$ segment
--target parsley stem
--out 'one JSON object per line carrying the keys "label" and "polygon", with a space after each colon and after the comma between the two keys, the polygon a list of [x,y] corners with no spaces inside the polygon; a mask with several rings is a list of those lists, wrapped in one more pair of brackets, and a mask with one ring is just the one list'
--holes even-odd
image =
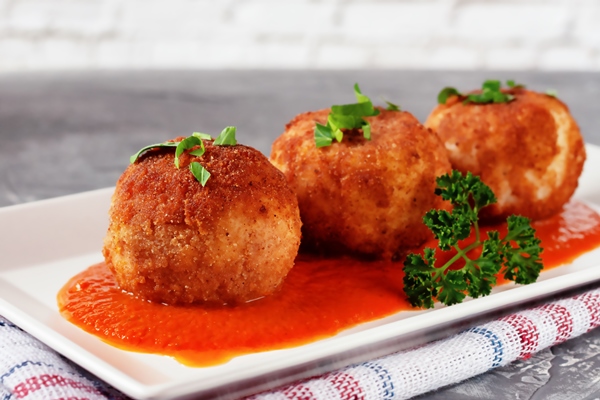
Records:
{"label": "parsley stem", "polygon": [[469,260],[467,256],[468,252],[482,245],[482,243],[478,240],[461,250],[456,244],[455,249],[457,250],[457,254],[455,255],[447,262],[441,267],[437,268],[433,280],[435,281],[442,274],[447,270],[450,265],[454,264],[457,260],[461,258],[465,258],[465,260]]}
{"label": "parsley stem", "polygon": [[[476,237],[476,242],[479,243],[480,243],[480,232],[477,219],[474,221],[474,225]],[[476,207],[475,209],[475,213],[477,216],[478,211]]]}

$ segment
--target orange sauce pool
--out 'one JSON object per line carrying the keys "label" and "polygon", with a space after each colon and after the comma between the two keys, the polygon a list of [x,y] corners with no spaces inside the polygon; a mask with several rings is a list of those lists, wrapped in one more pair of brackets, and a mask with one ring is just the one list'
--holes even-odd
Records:
{"label": "orange sauce pool", "polygon": [[[57,298],[60,311],[67,320],[116,347],[134,351],[168,355],[187,365],[194,366],[206,366],[222,363],[242,354],[293,347],[327,337],[362,323],[378,319],[411,308],[402,290],[402,262],[365,262],[348,258],[324,259],[301,255],[279,291],[265,298],[237,306],[208,307],[204,306],[171,306],[143,301],[119,289],[105,264],[100,262],[72,278],[59,292]],[[533,224],[538,236],[542,241],[544,270],[569,262],[585,252],[600,246],[600,215],[582,203],[572,202],[567,204],[561,214]],[[501,230],[506,227],[496,226]]]}

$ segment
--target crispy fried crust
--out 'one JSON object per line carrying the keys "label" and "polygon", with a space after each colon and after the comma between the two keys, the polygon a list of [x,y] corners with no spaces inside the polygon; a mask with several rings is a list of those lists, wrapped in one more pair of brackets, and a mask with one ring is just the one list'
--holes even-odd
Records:
{"label": "crispy fried crust", "polygon": [[[103,250],[106,261],[122,288],[146,299],[172,304],[181,304],[199,302],[232,303],[245,301],[273,293],[292,267],[299,247],[301,225],[296,197],[279,171],[257,150],[244,146],[213,146],[210,141],[205,141],[206,152],[201,158],[183,154],[180,159],[180,170],[174,167],[174,150],[151,150],[135,163],[129,166],[118,181],[109,213],[110,223]],[[187,168],[191,161],[199,162],[212,174],[204,189]]]}
{"label": "crispy fried crust", "polygon": [[440,207],[439,198],[434,195],[436,177],[449,171],[450,167],[445,150],[437,137],[422,126],[410,113],[382,110],[379,116],[367,118],[372,128],[372,141],[365,140],[360,131],[346,132],[341,143],[334,142],[330,147],[316,148],[314,141],[314,129],[316,121],[325,125],[330,109],[297,115],[286,127],[286,131],[273,143],[270,159],[285,175],[290,185],[297,193],[303,226],[303,245],[313,250],[328,253],[342,251],[388,259],[405,249],[417,246],[429,237],[429,232],[422,221],[423,215],[433,207]]}
{"label": "crispy fried crust", "polygon": [[498,204],[482,210],[482,217],[493,220],[507,217],[512,214],[523,215],[533,219],[542,219],[557,213],[574,193],[585,158],[584,143],[578,127],[565,105],[554,97],[526,90],[521,89],[507,91],[515,96],[515,100],[507,103],[479,105],[475,104],[463,105],[457,97],[450,98],[446,105],[439,105],[432,111],[425,124],[437,133],[446,147],[453,167],[463,172],[470,171],[480,177],[494,192],[498,198]]}

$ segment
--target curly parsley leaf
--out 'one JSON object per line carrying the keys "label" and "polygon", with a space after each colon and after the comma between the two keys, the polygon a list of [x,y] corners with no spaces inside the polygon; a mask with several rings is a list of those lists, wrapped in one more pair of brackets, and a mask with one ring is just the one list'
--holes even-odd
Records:
{"label": "curly parsley leaf", "polygon": [[410,301],[413,306],[432,308],[434,305],[433,299],[438,295],[438,287],[433,278],[435,271],[435,249],[429,248],[424,248],[424,257],[416,254],[409,254],[406,259],[404,265],[405,276],[404,277],[404,290]]}
{"label": "curly parsley leaf", "polygon": [[461,303],[466,296],[465,291],[468,287],[464,278],[465,271],[462,268],[461,270],[449,270],[440,280],[440,289],[437,296],[438,300],[444,304],[451,305]]}
{"label": "curly parsley leaf", "polygon": [[375,116],[380,114],[379,110],[374,107],[372,101],[360,91],[358,84],[354,84],[354,92],[358,103],[339,105],[332,105],[330,113],[327,118],[327,125],[316,123],[314,133],[315,143],[317,147],[323,147],[331,145],[334,139],[341,143],[343,137],[343,129],[362,129],[363,135],[367,140],[371,140],[371,129],[370,124],[363,118],[369,116]]}
{"label": "curly parsley leaf", "polygon": [[547,89],[545,92],[546,95],[552,97],[557,97],[558,95],[558,94],[557,90],[553,89]]}
{"label": "curly parsley leaf", "polygon": [[453,170],[451,174],[446,174],[437,178],[436,182],[437,186],[435,193],[440,196],[445,200],[450,201],[455,206],[466,207],[470,207],[469,200],[471,197],[475,202],[475,215],[479,209],[488,205],[496,203],[497,200],[492,190],[482,182],[480,178],[469,172],[464,176],[457,170]]}
{"label": "curly parsley leaf", "polygon": [[471,213],[461,208],[457,208],[451,213],[445,210],[431,210],[427,212],[423,219],[425,224],[433,233],[435,237],[439,242],[439,248],[443,250],[448,250],[456,245],[459,240],[463,240],[469,236],[471,232],[471,226],[472,220]]}
{"label": "curly parsley leaf", "polygon": [[[436,194],[453,204],[453,211],[439,210],[431,210],[424,216],[424,222],[433,233],[438,242],[438,246],[441,251],[454,250],[454,255],[442,266],[436,266],[435,249],[426,248],[423,255],[409,253],[404,262],[404,290],[412,306],[429,308],[433,307],[435,300],[447,305],[459,303],[468,295],[474,298],[489,295],[496,282],[496,275],[502,273],[505,278],[520,284],[534,283],[542,269],[540,240],[535,236],[535,232],[527,218],[520,216],[512,216],[507,219],[508,232],[502,239],[497,231],[489,231],[486,238],[482,238],[479,230],[478,217],[480,210],[497,202],[493,191],[477,177],[468,172],[464,177],[458,170],[437,178]],[[474,241],[466,245],[460,242],[469,237],[474,229]]]}
{"label": "curly parsley leaf", "polygon": [[[540,256],[542,250],[540,246],[541,240],[535,236],[535,230],[531,227],[530,222],[527,218],[513,215],[507,218],[508,228],[508,232],[506,237],[507,243],[504,244],[503,253],[506,262],[503,269],[505,278],[520,284],[527,284],[535,282],[543,267]],[[512,246],[510,242],[515,243]]]}

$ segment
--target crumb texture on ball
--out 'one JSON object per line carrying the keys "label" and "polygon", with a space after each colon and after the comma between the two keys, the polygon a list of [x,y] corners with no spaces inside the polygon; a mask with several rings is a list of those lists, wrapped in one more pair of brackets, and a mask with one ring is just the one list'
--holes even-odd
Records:
{"label": "crumb texture on ball", "polygon": [[584,143],[578,127],[565,105],[554,97],[522,89],[509,91],[516,99],[508,103],[490,104],[464,104],[455,96],[444,105],[438,105],[429,116],[425,125],[435,131],[445,145],[453,168],[465,173],[469,171],[481,177],[482,181],[492,188],[498,199],[498,203],[482,210],[482,217],[491,220],[501,219],[513,214],[523,215],[533,219],[547,218],[559,212],[575,191],[585,158]]}
{"label": "crumb texture on ball", "polygon": [[429,231],[421,220],[428,209],[442,207],[439,197],[435,196],[436,177],[449,172],[450,166],[445,150],[437,137],[418,122],[410,113],[382,110],[379,116],[365,118],[371,124],[372,140],[366,140],[359,130],[346,131],[341,143],[334,141],[331,146],[316,148],[314,140],[315,123],[325,124],[330,110],[323,110],[301,114],[287,124],[285,132],[273,143],[270,159],[284,174],[297,195],[303,224],[303,247],[323,253],[343,252],[387,259],[392,258],[406,249],[416,247],[429,238]]}
{"label": "crumb texture on ball", "polygon": [[[185,153],[180,157],[180,170],[174,166],[174,152],[162,149],[150,151],[128,167],[117,183],[109,213],[110,223],[104,242],[103,254],[118,283],[123,289],[148,300],[170,304],[209,303],[239,303],[270,294],[276,290],[292,267],[299,247],[301,225],[296,197],[279,171],[257,150],[244,146],[213,146],[210,141],[205,141],[206,151],[202,157],[195,157]],[[212,175],[203,188],[187,168],[192,161],[200,162]]]}

